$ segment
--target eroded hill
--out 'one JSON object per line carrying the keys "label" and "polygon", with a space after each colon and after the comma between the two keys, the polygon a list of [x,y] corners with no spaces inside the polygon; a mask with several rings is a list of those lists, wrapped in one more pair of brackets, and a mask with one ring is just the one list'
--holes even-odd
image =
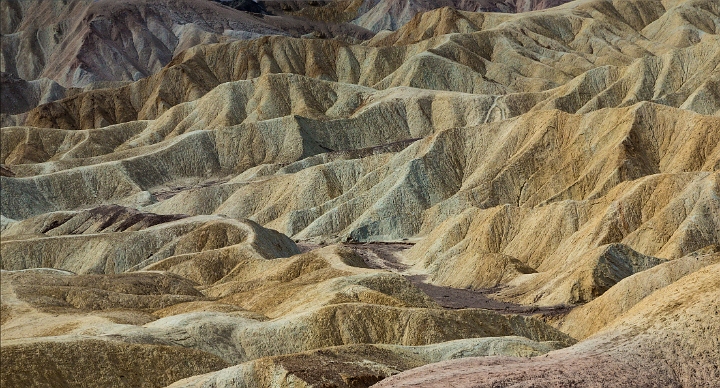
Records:
{"label": "eroded hill", "polygon": [[[335,386],[442,386],[450,381],[457,386],[598,384],[602,380],[618,386],[705,386],[718,379],[718,251],[720,226],[720,4],[712,0],[583,0],[525,14],[478,12],[480,3],[514,13],[557,4],[549,2],[447,2],[447,7],[414,14],[425,2],[214,2],[195,1],[184,7],[168,2],[130,2],[80,20],[73,29],[93,28],[77,52],[58,43],[57,54],[34,71],[35,82],[3,75],[1,230],[3,386],[192,386],[196,387]],[[107,75],[124,81],[65,88],[49,78],[74,77],[71,65],[79,52],[98,57],[123,41],[122,59],[148,52],[142,77]],[[34,22],[19,10],[3,22],[3,66],[17,66],[4,51],[31,45],[21,32]],[[125,34],[124,26],[140,21],[170,41],[163,50],[136,50],[142,36]],[[56,16],[77,7],[80,16],[103,4],[27,2]],[[378,26],[408,11],[407,22],[375,35],[355,25]],[[74,359],[92,356],[99,366],[77,373]],[[224,33],[241,26],[258,38]],[[118,58],[118,72],[134,69]]]}

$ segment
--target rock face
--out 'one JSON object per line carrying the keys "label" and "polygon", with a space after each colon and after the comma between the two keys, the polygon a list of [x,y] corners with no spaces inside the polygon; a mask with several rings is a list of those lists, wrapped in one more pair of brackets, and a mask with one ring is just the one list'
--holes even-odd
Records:
{"label": "rock face", "polygon": [[405,24],[416,14],[444,7],[476,12],[480,11],[514,13],[545,9],[566,3],[570,0],[533,0],[529,1],[505,0],[402,0],[398,1],[384,0],[339,0],[329,1],[325,0],[315,1],[302,0],[288,1],[266,1],[254,2],[250,0],[214,0],[233,8],[256,13],[289,15],[327,22],[351,22],[375,32],[383,30],[395,30]]}
{"label": "rock face", "polygon": [[253,38],[265,35],[285,35],[298,36],[316,31],[328,36],[347,36],[363,39],[373,35],[368,31],[349,24],[329,24],[321,22],[245,12],[259,11],[254,7],[238,10],[207,0],[156,1],[136,0],[120,2],[109,0],[98,1],[84,0],[73,0],[61,2],[36,0],[2,0],[4,18],[2,35],[2,70],[27,81],[48,78],[66,87],[84,87],[97,82],[138,80],[158,71],[170,61],[174,55],[195,45]]}
{"label": "rock face", "polygon": [[390,386],[710,386],[719,379],[720,217],[720,7],[716,0],[448,1],[146,1],[2,1],[2,128],[0,132],[0,230],[2,385],[7,386],[347,387]]}

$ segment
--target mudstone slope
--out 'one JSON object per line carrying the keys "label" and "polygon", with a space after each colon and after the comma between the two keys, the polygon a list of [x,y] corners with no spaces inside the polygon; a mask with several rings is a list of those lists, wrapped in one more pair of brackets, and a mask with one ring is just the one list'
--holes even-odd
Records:
{"label": "mudstone slope", "polygon": [[200,1],[3,1],[0,229],[2,386],[346,387],[389,386],[656,386],[707,387],[719,380],[720,220],[720,4],[714,0],[544,1],[294,1],[290,2]]}

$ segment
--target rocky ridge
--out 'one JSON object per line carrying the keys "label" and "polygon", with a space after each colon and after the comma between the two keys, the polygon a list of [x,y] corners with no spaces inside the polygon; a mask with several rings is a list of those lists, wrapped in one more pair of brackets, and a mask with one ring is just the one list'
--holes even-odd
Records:
{"label": "rocky ridge", "polygon": [[[78,52],[61,38],[54,57],[25,80],[3,73],[3,124],[0,141],[3,386],[244,386],[441,386],[449,382],[458,386],[598,384],[603,381],[619,386],[706,386],[717,379],[718,246],[720,242],[720,8],[714,0],[573,1],[555,8],[519,14],[478,12],[474,2],[448,2],[446,7],[408,16],[406,24],[374,35],[348,22],[379,26],[373,10],[412,10],[425,2],[305,2],[242,4],[185,1],[187,6],[139,1],[103,8],[106,2],[26,2],[3,20],[3,66],[15,66],[5,51],[33,43],[23,33],[36,6],[57,18],[67,13],[89,16],[65,28],[91,31]],[[202,14],[197,34],[164,36],[174,43],[149,56],[140,80],[126,75],[67,83],[76,53],[99,57],[117,41],[138,49],[123,27],[135,23],[167,27]],[[326,33],[310,36],[294,24],[303,18],[326,24]],[[99,357],[97,369],[74,371],[75,357]],[[503,2],[514,11],[554,5],[547,2]],[[226,31],[242,29],[262,36],[236,36]],[[158,9],[173,9],[167,20]],[[118,70],[134,69],[119,60]],[[448,303],[462,294],[466,302]]]}

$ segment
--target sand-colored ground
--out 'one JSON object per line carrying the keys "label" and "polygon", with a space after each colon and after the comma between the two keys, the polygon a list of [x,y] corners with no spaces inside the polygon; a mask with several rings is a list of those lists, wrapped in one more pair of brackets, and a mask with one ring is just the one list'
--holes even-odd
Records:
{"label": "sand-colored ground", "polygon": [[30,1],[2,0],[2,128],[0,132],[0,230],[2,385],[10,387],[174,386],[219,387],[515,386],[711,387],[719,379],[720,107],[720,4],[714,0],[578,0],[559,5],[552,1],[290,1]]}

